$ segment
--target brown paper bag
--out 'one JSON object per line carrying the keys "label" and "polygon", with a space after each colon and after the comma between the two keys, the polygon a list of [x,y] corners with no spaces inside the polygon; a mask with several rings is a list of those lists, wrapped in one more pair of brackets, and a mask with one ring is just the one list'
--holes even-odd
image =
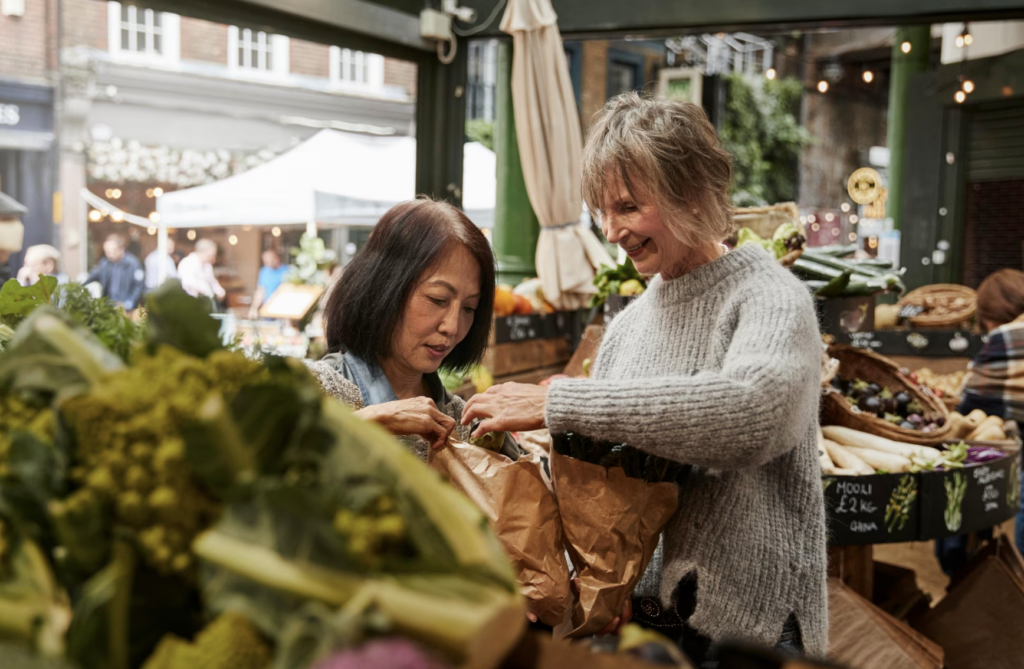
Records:
{"label": "brown paper bag", "polygon": [[511,559],[519,580],[521,593],[528,599],[528,610],[546,624],[555,626],[565,618],[571,599],[568,568],[563,551],[562,529],[558,507],[552,494],[545,484],[538,458],[525,457],[514,462],[506,456],[461,442],[451,442],[447,448],[431,451],[429,464],[455,487],[468,496],[489,519],[497,536]]}
{"label": "brown paper bag", "polygon": [[561,516],[566,546],[579,577],[580,589],[574,603],[571,618],[555,629],[556,638],[594,635],[620,614],[627,598],[631,596],[657,546],[659,535],[676,510],[678,503],[678,488],[675,482],[649,483],[641,479],[629,478],[620,467],[608,468],[552,453],[550,459],[552,478]]}

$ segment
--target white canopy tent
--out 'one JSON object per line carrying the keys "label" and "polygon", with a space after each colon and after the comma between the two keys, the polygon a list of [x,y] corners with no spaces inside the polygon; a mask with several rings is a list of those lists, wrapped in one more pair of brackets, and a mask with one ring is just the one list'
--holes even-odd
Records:
{"label": "white canopy tent", "polygon": [[[181,228],[304,224],[349,225],[372,225],[395,203],[415,197],[415,167],[416,151],[415,138],[367,136],[331,130],[323,130],[306,141],[271,161],[239,175],[209,184],[166,194],[156,202],[161,226]],[[492,226],[495,193],[496,163],[493,152],[478,144],[472,143],[465,146],[464,209],[481,228]]]}
{"label": "white canopy tent", "polygon": [[[241,174],[209,184],[164,194],[157,202],[159,221],[158,249],[166,251],[167,228],[185,228],[305,224],[311,231],[318,225],[347,226],[372,226],[394,204],[415,197],[416,142],[414,138],[369,136],[325,129],[289,151],[266,163]],[[494,153],[478,143],[468,143],[464,149],[464,169],[463,208],[479,227],[493,227],[496,180],[496,161]]]}

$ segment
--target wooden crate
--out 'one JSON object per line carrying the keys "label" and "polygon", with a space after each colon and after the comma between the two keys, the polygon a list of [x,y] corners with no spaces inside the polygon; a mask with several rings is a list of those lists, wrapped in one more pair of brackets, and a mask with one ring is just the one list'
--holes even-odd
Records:
{"label": "wooden crate", "polygon": [[483,365],[489,369],[495,378],[558,365],[564,365],[570,358],[568,342],[562,337],[546,339],[539,339],[491,345],[484,356]]}

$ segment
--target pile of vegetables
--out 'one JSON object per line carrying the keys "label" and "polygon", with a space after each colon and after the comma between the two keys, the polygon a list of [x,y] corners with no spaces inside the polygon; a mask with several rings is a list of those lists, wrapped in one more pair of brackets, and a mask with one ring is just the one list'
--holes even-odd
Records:
{"label": "pile of vegetables", "polygon": [[334,400],[326,400],[300,361],[269,357],[256,361],[223,348],[205,303],[187,296],[171,281],[149,297],[145,341],[130,350],[127,363],[77,320],[45,303],[37,306],[19,325],[0,359],[0,592],[0,638],[83,669],[307,668],[371,637],[401,636],[431,647],[447,661],[482,667],[494,666],[519,635],[526,616],[510,566],[482,514],[384,431],[355,417]]}
{"label": "pile of vegetables", "polygon": [[914,473],[924,471],[941,471],[957,469],[1005,457],[1006,453],[997,449],[980,446],[972,446],[963,441],[938,448],[901,443],[848,428],[837,426],[824,426],[819,435],[819,456],[822,473],[826,475],[844,475],[849,476],[891,473]]}
{"label": "pile of vegetables", "polygon": [[523,281],[514,288],[506,284],[499,284],[495,290],[494,316],[503,317],[514,315],[545,314],[555,312],[554,307],[545,300],[540,278],[531,278]]}
{"label": "pile of vegetables", "polygon": [[739,228],[736,248],[752,244],[758,244],[774,255],[776,259],[785,262],[790,254],[798,255],[797,252],[804,251],[807,239],[795,223],[784,223],[777,228],[770,239],[762,238],[750,228],[745,227]]}
{"label": "pile of vegetables", "polygon": [[1005,421],[997,416],[988,416],[982,411],[977,409],[970,412],[966,417],[957,412],[953,412],[950,418],[951,428],[954,438],[972,441],[1007,441]]}
{"label": "pile of vegetables", "polygon": [[890,389],[881,387],[879,384],[858,379],[846,380],[836,377],[831,382],[832,387],[840,392],[849,403],[860,411],[883,419],[905,429],[931,432],[945,425],[945,417],[940,415],[930,416],[925,415],[925,407],[905,392],[893,393]]}
{"label": "pile of vegetables", "polygon": [[124,360],[128,358],[131,349],[143,339],[144,324],[130,319],[121,307],[107,298],[94,298],[83,285],[76,283],[58,284],[55,277],[43,275],[35,284],[24,288],[14,279],[5,282],[0,290],[0,354],[4,351],[5,343],[13,337],[15,328],[38,307],[47,305],[56,307],[73,322],[90,330],[105,346]]}
{"label": "pile of vegetables", "polygon": [[912,380],[931,389],[937,397],[957,397],[963,384],[967,371],[960,371],[947,374],[939,374],[928,368],[922,368],[910,374]]}
{"label": "pile of vegetables", "polygon": [[649,483],[668,482],[678,481],[688,468],[680,463],[648,454],[628,445],[596,440],[586,436],[570,432],[552,435],[552,447],[557,454],[605,467],[621,467],[627,477],[645,480]]}
{"label": "pile of vegetables", "polygon": [[626,261],[614,267],[602,266],[594,278],[593,282],[598,292],[590,298],[589,308],[595,308],[604,304],[609,295],[618,295],[628,297],[637,296],[643,293],[647,285],[646,279],[637,271],[631,259],[627,258]]}
{"label": "pile of vegetables", "polygon": [[856,249],[845,246],[809,248],[792,264],[792,271],[803,279],[815,296],[822,297],[845,297],[868,296],[887,291],[902,293],[906,290],[899,272],[895,272],[890,262],[872,258],[858,259],[847,259],[843,257],[852,253]]}

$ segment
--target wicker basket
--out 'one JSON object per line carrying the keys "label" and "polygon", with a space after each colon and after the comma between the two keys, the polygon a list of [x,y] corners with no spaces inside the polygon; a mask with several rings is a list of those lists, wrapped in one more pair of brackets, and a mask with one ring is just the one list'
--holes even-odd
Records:
{"label": "wicker basket", "polygon": [[905,392],[925,408],[925,417],[930,420],[941,416],[944,420],[943,426],[931,432],[905,429],[870,414],[860,412],[840,393],[831,389],[825,395],[823,402],[824,424],[842,426],[905,443],[923,445],[936,445],[951,437],[951,429],[948,410],[942,401],[926,389],[916,384],[893,363],[880,355],[846,345],[836,345],[829,348],[829,355],[840,362],[839,377],[846,380],[857,379],[876,383],[894,393]]}
{"label": "wicker basket", "polygon": [[786,223],[794,223],[803,231],[803,226],[799,220],[799,209],[795,203],[790,202],[757,207],[738,208],[733,211],[733,219],[737,227],[748,227],[761,237],[770,239],[778,227]]}
{"label": "wicker basket", "polygon": [[961,297],[964,301],[962,306],[951,313],[942,315],[933,315],[925,312],[908,320],[913,327],[926,328],[946,328],[957,327],[966,322],[970,321],[975,315],[977,303],[975,291],[968,287],[955,284],[935,284],[922,287],[907,293],[899,302],[900,306],[928,306],[936,300],[954,300]]}

